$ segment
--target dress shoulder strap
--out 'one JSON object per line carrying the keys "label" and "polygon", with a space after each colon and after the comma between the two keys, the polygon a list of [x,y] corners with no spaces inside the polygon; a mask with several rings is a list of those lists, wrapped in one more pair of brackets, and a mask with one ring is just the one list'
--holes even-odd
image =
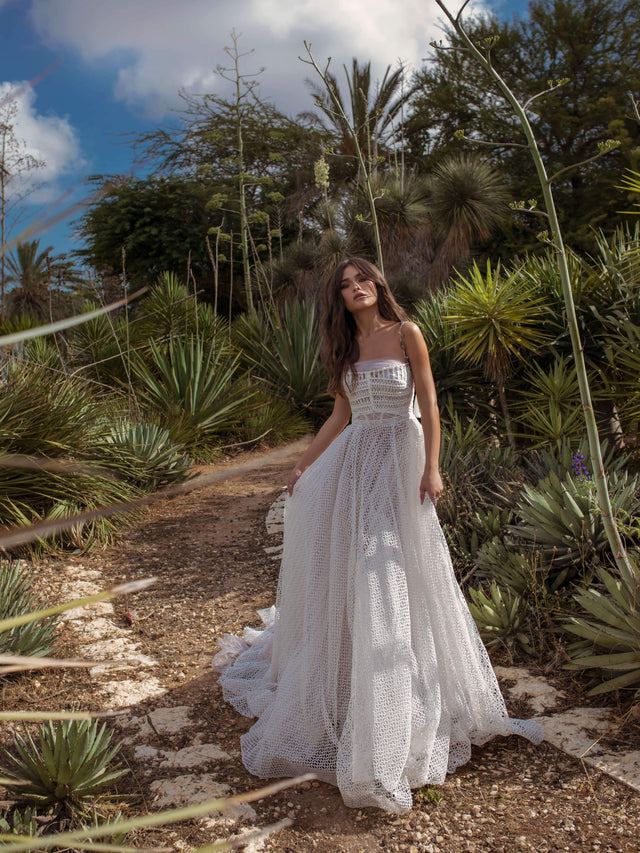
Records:
{"label": "dress shoulder strap", "polygon": [[405,348],[402,330],[404,325],[406,321],[402,320],[404,321],[400,321],[399,332],[400,342],[405,361],[405,362],[409,362]]}

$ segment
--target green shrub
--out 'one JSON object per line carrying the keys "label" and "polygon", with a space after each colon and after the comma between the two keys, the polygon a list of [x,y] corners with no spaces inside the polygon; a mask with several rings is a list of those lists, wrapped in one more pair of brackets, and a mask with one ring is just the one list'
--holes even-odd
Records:
{"label": "green shrub", "polygon": [[293,411],[284,401],[277,399],[269,399],[267,395],[258,394],[256,401],[256,406],[248,415],[244,422],[242,429],[243,439],[248,442],[260,439],[267,444],[274,444],[295,439],[312,431],[311,422],[300,413]]}
{"label": "green shrub", "polygon": [[[440,458],[440,467],[445,485],[445,489],[438,503],[438,513],[456,564],[456,569],[461,572],[470,567],[470,562],[482,543],[495,535],[492,527],[485,526],[499,523],[500,515],[511,499],[509,494],[503,507],[497,504],[501,492],[508,484],[519,489],[519,474],[515,455],[509,449],[498,446],[485,425],[480,425],[476,419],[464,420],[454,410],[443,419]],[[498,513],[493,520],[489,521],[490,513]]]}

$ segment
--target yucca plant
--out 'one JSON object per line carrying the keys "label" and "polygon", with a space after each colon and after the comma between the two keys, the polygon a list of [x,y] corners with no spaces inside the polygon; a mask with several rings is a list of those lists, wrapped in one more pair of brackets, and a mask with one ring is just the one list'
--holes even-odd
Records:
{"label": "yucca plant", "polygon": [[41,725],[37,743],[27,729],[24,737],[15,733],[12,748],[2,750],[4,761],[2,772],[7,779],[4,784],[7,790],[20,801],[32,802],[45,806],[61,803],[70,809],[77,809],[105,788],[119,779],[128,771],[122,768],[110,766],[120,747],[111,747],[112,734],[103,722],[101,726],[97,720],[62,720],[54,722],[48,721]]}
{"label": "yucca plant", "polygon": [[503,647],[512,655],[517,643],[526,653],[531,653],[532,649],[527,629],[528,604],[524,598],[508,587],[501,587],[494,579],[486,592],[481,588],[469,588],[468,592],[470,597],[469,608],[484,643],[488,649]]}
{"label": "yucca plant", "polygon": [[544,446],[552,443],[559,447],[566,438],[578,439],[584,430],[584,423],[580,400],[578,383],[575,369],[564,356],[558,356],[547,369],[534,362],[529,369],[521,377],[522,384],[516,391],[516,402],[512,403],[517,438],[524,439],[533,446]]}
{"label": "yucca plant", "polygon": [[488,410],[486,402],[482,400],[482,371],[465,363],[455,347],[455,325],[447,320],[447,296],[440,291],[429,298],[416,302],[411,309],[411,317],[420,328],[429,348],[429,357],[437,391],[439,408],[443,412],[453,409],[460,415],[467,414],[471,416],[478,411],[478,403]]}
{"label": "yucca plant", "polygon": [[538,288],[521,277],[518,270],[503,275],[499,264],[493,269],[489,260],[484,274],[475,263],[466,276],[459,276],[448,296],[446,320],[454,324],[456,334],[453,344],[460,356],[472,366],[482,365],[486,378],[496,385],[510,447],[515,448],[505,390],[506,379],[511,375],[513,359],[537,348],[548,338],[539,323],[545,306],[544,299]]}
{"label": "yucca plant", "polygon": [[236,322],[235,331],[236,339],[253,375],[263,381],[274,395],[284,400],[295,409],[317,421],[326,414],[330,399],[327,393],[327,377],[320,360],[321,340],[317,329],[315,309],[312,303],[299,302],[294,304],[286,303],[280,313],[275,307],[269,307],[261,314],[245,315]]}
{"label": "yucca plant", "polygon": [[138,304],[131,325],[135,332],[136,340],[145,341],[168,342],[171,338],[197,336],[205,340],[212,340],[217,337],[225,338],[227,328],[224,319],[214,313],[210,305],[203,302],[198,302],[196,298],[173,272],[164,272],[159,277],[157,282]]}
{"label": "yucca plant", "polygon": [[[71,336],[70,354],[73,371],[84,377],[93,379],[109,387],[117,387],[128,382],[127,371],[132,349],[136,349],[138,344],[133,334],[134,330],[132,325],[127,326],[127,318],[120,316],[110,317],[103,314],[88,321],[74,330]],[[86,310],[93,310],[99,306],[89,299],[85,304]]]}
{"label": "yucca plant", "polygon": [[[32,590],[34,577],[30,570],[15,561],[0,560],[0,620],[33,612],[38,609],[39,603]],[[0,632],[0,654],[21,655],[35,657],[42,657],[51,653],[54,647],[54,633],[57,617],[52,616]]]}
{"label": "yucca plant", "polygon": [[574,599],[589,616],[578,615],[569,617],[563,627],[566,632],[581,639],[567,647],[572,660],[566,668],[599,672],[605,680],[590,690],[590,694],[594,695],[634,686],[640,687],[640,570],[636,559],[634,563],[636,574],[636,584],[632,589],[621,578],[600,567],[597,573],[605,589],[592,587],[579,590]]}
{"label": "yucca plant", "polygon": [[224,346],[214,347],[212,342],[205,344],[202,338],[192,336],[186,339],[172,338],[165,348],[154,342],[150,343],[151,363],[147,364],[139,357],[133,364],[133,370],[139,384],[138,400],[168,431],[173,441],[183,445],[187,451],[202,458],[221,435],[227,434],[237,428],[247,414],[254,393],[243,380],[238,369],[239,356],[230,356]]}

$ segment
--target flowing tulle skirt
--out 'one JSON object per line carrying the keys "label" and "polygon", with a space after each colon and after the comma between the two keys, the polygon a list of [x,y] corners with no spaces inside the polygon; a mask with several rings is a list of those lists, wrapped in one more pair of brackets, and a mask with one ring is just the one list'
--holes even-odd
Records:
{"label": "flowing tulle skirt", "polygon": [[263,612],[264,630],[247,629],[243,642],[226,636],[213,666],[222,670],[220,681],[226,698],[243,714],[259,718],[242,739],[243,762],[249,771],[260,777],[281,777],[312,771],[321,779],[338,786],[347,806],[376,806],[399,813],[412,807],[411,788],[438,782],[470,758],[471,744],[480,744],[496,734],[520,733],[538,743],[543,732],[537,723],[509,719],[491,664],[454,575],[448,549],[431,501],[419,502],[419,479],[425,463],[421,424],[412,417],[383,419],[349,426],[300,478],[286,506],[283,559],[275,607]]}

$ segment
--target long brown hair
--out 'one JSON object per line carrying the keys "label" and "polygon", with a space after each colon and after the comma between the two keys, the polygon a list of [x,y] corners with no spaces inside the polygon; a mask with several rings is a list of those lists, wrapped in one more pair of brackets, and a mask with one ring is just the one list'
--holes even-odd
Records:
{"label": "long brown hair", "polygon": [[346,259],[339,264],[327,282],[323,295],[322,325],[323,329],[323,359],[329,374],[329,392],[335,394],[342,391],[346,374],[359,357],[359,348],[356,338],[357,327],[352,314],[347,310],[341,292],[341,284],[346,267],[353,266],[376,286],[378,300],[377,307],[381,317],[387,320],[401,321],[406,319],[406,314],[393,297],[387,281],[376,266],[363,258],[355,257]]}

